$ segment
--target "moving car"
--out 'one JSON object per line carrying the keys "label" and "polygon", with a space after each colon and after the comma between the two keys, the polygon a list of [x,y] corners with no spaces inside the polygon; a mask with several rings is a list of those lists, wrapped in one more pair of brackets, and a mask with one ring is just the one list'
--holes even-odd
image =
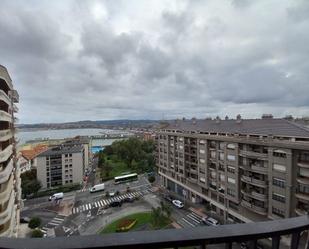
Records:
{"label": "moving car", "polygon": [[90,193],[92,193],[100,191],[104,191],[105,187],[104,183],[102,183],[100,184],[95,185],[90,189]]}
{"label": "moving car", "polygon": [[49,201],[54,200],[58,200],[63,199],[64,194],[62,193],[64,192],[59,192],[61,193],[56,193],[49,197]]}
{"label": "moving car", "polygon": [[183,208],[184,206],[184,204],[179,200],[173,200],[172,202],[174,206],[176,206],[178,208]]}
{"label": "moving car", "polygon": [[206,217],[208,218],[202,218],[203,223],[209,226],[215,226],[219,225],[219,221],[218,221],[215,219],[211,217]]}
{"label": "moving car", "polygon": [[122,203],[121,201],[114,201],[110,203],[110,207],[121,207]]}
{"label": "moving car", "polygon": [[128,197],[124,199],[123,198],[123,202],[127,202],[131,203],[134,202],[135,198],[131,196],[129,197]]}

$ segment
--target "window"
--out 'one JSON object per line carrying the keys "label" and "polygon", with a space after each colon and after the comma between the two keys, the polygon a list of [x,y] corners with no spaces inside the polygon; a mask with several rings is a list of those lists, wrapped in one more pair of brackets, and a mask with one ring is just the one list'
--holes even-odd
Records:
{"label": "window", "polygon": [[284,179],[278,178],[273,177],[273,185],[276,186],[280,187],[281,188],[285,188],[285,183],[286,181]]}
{"label": "window", "polygon": [[205,154],[205,150],[201,149],[200,148],[200,152],[199,150],[200,154]]}
{"label": "window", "polygon": [[204,164],[205,163],[205,159],[200,158],[202,159],[198,160],[200,161],[200,163]]}
{"label": "window", "polygon": [[201,140],[200,139],[199,144],[203,145],[207,142],[205,140]]}
{"label": "window", "polygon": [[272,208],[272,213],[276,215],[284,218],[285,216],[285,212],[283,210],[273,207]]}
{"label": "window", "polygon": [[227,160],[230,161],[235,161],[236,159],[235,155],[229,155],[228,153],[227,158]]}
{"label": "window", "polygon": [[213,159],[217,158],[216,157],[216,152],[215,151],[211,151],[210,153],[210,157]]}
{"label": "window", "polygon": [[234,189],[228,188],[227,189],[227,194],[233,197],[237,196],[236,195],[236,191]]}
{"label": "window", "polygon": [[236,183],[236,180],[234,178],[228,177],[228,182],[234,184]]}
{"label": "window", "polygon": [[72,180],[68,181],[71,183],[74,181]]}
{"label": "window", "polygon": [[279,151],[281,152],[278,151],[274,151],[273,154],[274,157],[286,158],[286,153],[284,152]]}
{"label": "window", "polygon": [[205,178],[201,177],[200,176],[200,180],[199,178],[200,182],[205,183],[206,182]]}
{"label": "window", "polygon": [[236,148],[235,144],[227,144],[227,148],[230,149],[235,149]]}
{"label": "window", "polygon": [[224,159],[224,154],[225,153],[221,152],[219,154],[219,159],[223,161]]}
{"label": "window", "polygon": [[286,166],[284,165],[277,164],[273,164],[273,169],[277,171],[286,172]]}
{"label": "window", "polygon": [[229,166],[228,165],[227,170],[228,172],[234,174],[235,174],[235,167]]}
{"label": "window", "polygon": [[278,201],[282,203],[285,203],[286,198],[285,197],[285,196],[277,194],[278,193],[273,193],[272,198],[274,200]]}

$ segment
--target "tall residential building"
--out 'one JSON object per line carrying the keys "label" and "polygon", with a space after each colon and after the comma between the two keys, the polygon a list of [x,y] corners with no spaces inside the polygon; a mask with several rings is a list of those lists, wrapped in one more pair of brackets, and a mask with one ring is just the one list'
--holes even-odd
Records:
{"label": "tall residential building", "polygon": [[18,103],[19,99],[18,93],[13,88],[12,81],[6,68],[0,65],[0,236],[12,237],[17,236],[19,224],[20,209],[21,189],[20,171],[16,154],[15,126],[14,125],[15,119],[14,114],[18,109],[14,103]]}
{"label": "tall residential building", "polygon": [[85,168],[85,158],[84,145],[59,145],[61,146],[54,147],[40,154],[35,158],[36,162],[35,162],[37,169],[37,178],[41,183],[43,189],[55,187],[67,184],[71,184],[80,183],[83,181],[83,175]]}
{"label": "tall residential building", "polygon": [[291,217],[306,214],[309,210],[309,129],[287,120],[281,119],[275,119],[270,116],[265,116],[261,119],[252,119],[244,120],[238,115],[237,119],[228,119],[222,120],[218,117],[214,120],[209,119],[203,120],[177,120],[169,123],[158,131],[157,138],[157,165],[163,186],[196,203],[207,203],[210,208],[228,222],[246,222]]}

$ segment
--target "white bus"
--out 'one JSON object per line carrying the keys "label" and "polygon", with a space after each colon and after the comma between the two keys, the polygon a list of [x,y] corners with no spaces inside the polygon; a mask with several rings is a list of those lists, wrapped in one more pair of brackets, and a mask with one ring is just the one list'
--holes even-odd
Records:
{"label": "white bus", "polygon": [[131,181],[134,181],[138,179],[138,175],[136,173],[132,173],[130,174],[118,176],[114,178],[115,184],[118,184]]}

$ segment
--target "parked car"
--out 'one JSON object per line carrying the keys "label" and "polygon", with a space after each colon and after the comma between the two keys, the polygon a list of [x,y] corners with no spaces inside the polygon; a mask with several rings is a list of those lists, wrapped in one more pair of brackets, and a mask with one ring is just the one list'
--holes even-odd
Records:
{"label": "parked car", "polygon": [[110,207],[121,207],[122,206],[122,202],[120,201],[114,201],[110,203]]}
{"label": "parked car", "polygon": [[184,206],[184,204],[179,200],[174,200],[173,199],[172,204],[178,208],[183,208]]}
{"label": "parked car", "polygon": [[216,226],[220,224],[219,221],[218,221],[215,219],[211,217],[206,217],[208,218],[202,218],[203,223],[209,226]]}
{"label": "parked car", "polygon": [[168,195],[164,195],[163,198],[168,201],[171,202],[173,201],[173,198],[172,197]]}
{"label": "parked car", "polygon": [[131,203],[135,201],[135,198],[131,196],[132,197],[128,197],[124,199],[123,198],[123,202],[127,202]]}
{"label": "parked car", "polygon": [[30,222],[30,218],[28,217],[21,217],[20,219],[20,223],[29,223]]}

